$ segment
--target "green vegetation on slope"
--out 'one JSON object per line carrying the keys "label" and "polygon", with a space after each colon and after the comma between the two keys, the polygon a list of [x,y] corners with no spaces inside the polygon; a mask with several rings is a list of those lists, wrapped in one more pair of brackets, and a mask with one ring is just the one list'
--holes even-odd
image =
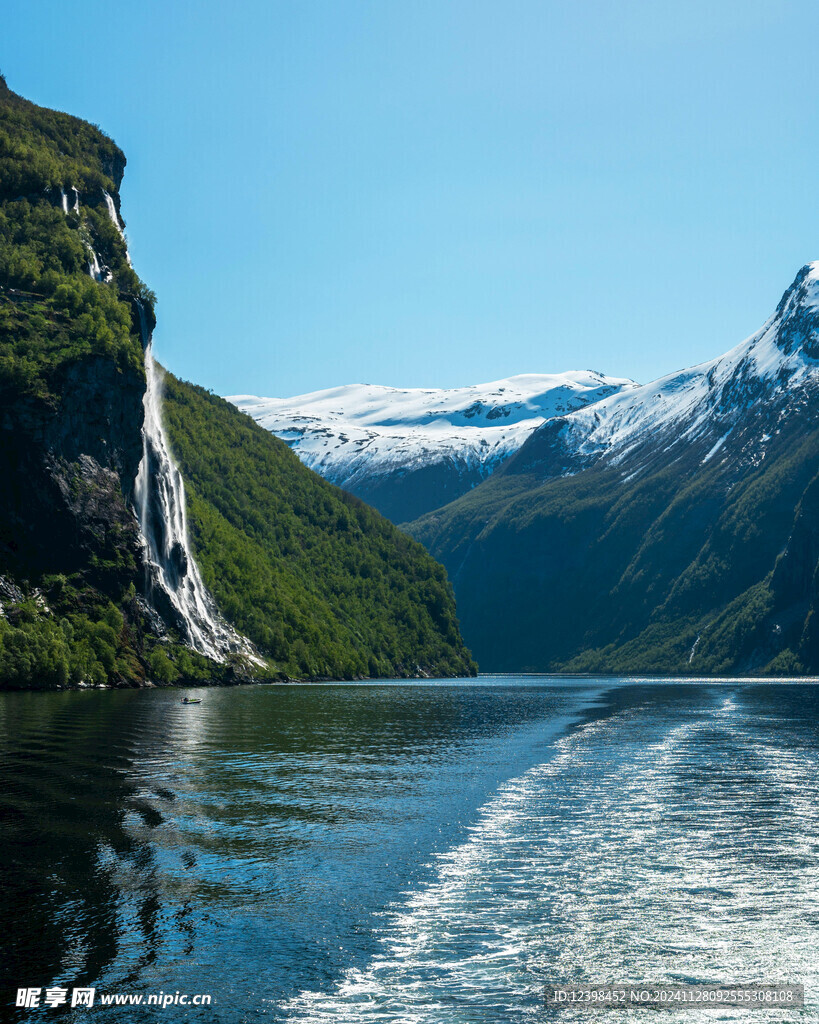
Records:
{"label": "green vegetation on slope", "polygon": [[4,77],[0,74],[0,193],[5,198],[41,192],[52,187],[75,187],[81,191],[116,191],[125,163],[124,156],[115,143],[96,126],[70,115],[38,106],[8,90]]}
{"label": "green vegetation on slope", "polygon": [[[42,108],[12,93],[0,76],[0,389],[7,387],[57,401],[62,370],[91,353],[114,359],[125,369],[142,369],[141,345],[133,329],[129,301],[122,296],[141,296],[152,306],[153,298],[128,263],[124,241],[108,215],[103,189],[115,197],[125,163],[123,153],[99,129],[71,116]],[[95,282],[87,273],[93,249],[111,273],[111,282]],[[60,190],[70,195],[70,212],[63,212]],[[73,187],[79,191],[79,210],[75,212]]]}
{"label": "green vegetation on slope", "polygon": [[[166,635],[138,594],[144,584],[137,523],[128,505],[140,458],[144,366],[135,299],[140,300],[152,325],[154,298],[129,265],[124,240],[108,213],[106,191],[117,209],[125,156],[101,130],[73,117],[36,106],[11,92],[0,76],[0,480],[0,686],[22,688],[196,680],[229,681],[247,670],[239,665],[218,666],[185,647],[171,629]],[[443,571],[416,544],[370,510],[305,471],[290,452],[232,407],[198,389],[169,380],[168,419],[188,483],[191,527],[203,574],[226,613],[271,658],[269,676],[336,677],[468,673],[474,667],[458,633],[452,596]],[[89,276],[96,260],[102,281]]]}
{"label": "green vegetation on slope", "polygon": [[[122,495],[104,473],[106,451],[116,460],[118,439],[105,433],[113,417],[127,418],[125,397],[139,411],[144,378],[141,343],[132,318],[132,296],[141,296],[151,308],[154,299],[128,264],[124,241],[107,212],[103,189],[115,198],[126,160],[112,140],[95,127],[69,115],[41,108],[11,92],[0,76],[0,432],[0,601],[0,686],[44,688],[75,683],[142,682],[146,673],[135,648],[144,646],[135,628],[133,531]],[[93,252],[110,275],[110,281],[94,281],[88,272]],[[89,449],[100,460],[97,477],[75,460]],[[73,522],[64,505],[78,510]]]}
{"label": "green vegetation on slope", "polygon": [[[25,600],[10,607],[7,618],[0,618],[0,678],[5,686],[13,688],[49,688],[82,682],[91,684],[104,683],[113,678],[128,678],[138,669],[126,644],[121,642],[124,625],[123,615],[110,602],[96,621],[84,613],[56,616],[45,614],[47,605],[30,600]],[[68,587],[68,581],[63,581],[62,588]]]}
{"label": "green vegetation on slope", "polygon": [[548,478],[501,472],[463,498],[411,524],[410,529],[448,569],[457,593],[463,633],[485,670],[559,671],[624,674],[676,674],[797,673],[819,670],[819,652],[810,622],[819,538],[809,538],[786,562],[791,576],[786,580],[782,553],[792,548],[795,525],[819,520],[800,513],[815,472],[819,432],[808,417],[794,414],[770,444],[765,461],[740,476],[726,474],[716,460],[702,465],[696,452],[637,480],[624,482],[620,469],[592,467],[573,476]]}
{"label": "green vegetation on slope", "polygon": [[358,677],[473,674],[476,669],[459,635],[453,596],[444,571],[419,545],[370,508],[305,468],[287,446],[221,398],[167,375],[164,414],[171,442],[186,484],[190,535],[203,576],[223,612],[283,672],[295,677]]}
{"label": "green vegetation on slope", "polygon": [[0,687],[7,689],[51,689],[69,686],[140,685],[147,679],[160,685],[181,681],[200,682],[229,682],[235,679],[231,666],[214,666],[212,662],[181,644],[167,638],[162,642],[139,635],[140,610],[136,606],[133,586],[120,595],[118,607],[97,590],[87,585],[81,572],[70,577],[60,575],[43,577],[34,591],[29,585],[12,602],[4,601],[0,624]]}

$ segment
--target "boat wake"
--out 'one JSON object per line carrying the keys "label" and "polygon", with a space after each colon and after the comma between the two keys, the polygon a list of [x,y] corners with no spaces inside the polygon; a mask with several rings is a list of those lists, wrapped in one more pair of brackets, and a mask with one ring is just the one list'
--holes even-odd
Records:
{"label": "boat wake", "polygon": [[[350,969],[332,992],[303,992],[282,1008],[289,1020],[319,1024],[330,1021],[423,1024],[526,1021],[543,1014],[544,985],[599,982],[742,983],[789,980],[805,983],[807,999],[819,995],[819,958],[815,941],[819,894],[815,881],[819,864],[819,774],[810,739],[760,731],[760,719],[734,694],[729,699],[702,688],[696,706],[681,708],[675,724],[647,704],[589,724],[556,742],[554,758],[502,786],[481,811],[466,841],[438,857],[433,881],[389,912],[379,938],[381,951],[363,968]],[[585,1011],[561,1008],[561,1019],[579,1019]],[[743,1010],[723,1010],[720,1020],[742,1019]],[[625,1019],[644,1019],[644,1009],[622,1010]]]}

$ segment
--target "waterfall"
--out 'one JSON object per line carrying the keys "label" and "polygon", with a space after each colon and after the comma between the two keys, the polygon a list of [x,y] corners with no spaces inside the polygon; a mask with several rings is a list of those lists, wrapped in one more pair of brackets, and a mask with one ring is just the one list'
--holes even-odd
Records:
{"label": "waterfall", "polygon": [[128,251],[127,244],[123,227],[119,219],[112,196],[104,189],[103,194],[110,219],[117,229],[121,237],[126,244],[126,259],[131,266],[131,259]]}
{"label": "waterfall", "polygon": [[86,243],[89,255],[89,272],[93,279],[98,282],[103,279],[103,272],[96,253],[92,246],[88,243]]}
{"label": "waterfall", "polygon": [[64,214],[68,214],[69,210],[67,196],[63,188],[61,188],[61,199],[62,209]]}
{"label": "waterfall", "polygon": [[[89,257],[89,274],[96,282],[110,283],[113,279],[113,275],[109,268],[101,264],[98,256],[90,240],[90,235],[86,226],[84,232],[84,243],[87,249]],[[116,212],[113,205],[113,201],[109,194],[103,190],[109,212],[124,241],[124,235],[121,226],[116,218]],[[75,195],[74,212],[79,213],[79,194],[76,188],[71,188]],[[61,189],[63,210],[68,213],[68,201],[65,192]],[[126,246],[126,257],[130,266],[131,261]]]}
{"label": "waterfall", "polygon": [[262,665],[249,641],[230,627],[222,618],[202,580],[188,541],[184,485],[181,475],[171,456],[161,419],[162,379],[152,356],[152,344],[144,304],[136,299],[143,343],[147,385],[144,397],[143,454],[135,484],[135,504],[145,549],[148,576],[147,595],[149,599],[157,586],[170,602],[191,647],[216,661],[223,662],[230,652],[239,653]]}

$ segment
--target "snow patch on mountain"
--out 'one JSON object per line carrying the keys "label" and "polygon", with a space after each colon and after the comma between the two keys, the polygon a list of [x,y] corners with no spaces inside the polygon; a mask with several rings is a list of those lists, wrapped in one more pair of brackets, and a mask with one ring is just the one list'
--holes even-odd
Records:
{"label": "snow patch on mountain", "polygon": [[[803,385],[819,383],[819,261],[804,266],[770,318],[761,329],[721,357],[666,376],[648,384],[620,392],[547,426],[553,431],[559,430],[560,447],[566,460],[563,472],[574,473],[604,457],[610,465],[623,465],[626,479],[632,479],[640,470],[666,453],[686,450],[693,441],[709,445],[701,462],[737,455],[737,449],[727,444],[736,426],[747,423],[750,413],[773,409],[778,417],[787,416],[794,401],[776,402],[778,395],[793,398]],[[765,432],[756,436],[753,453],[748,451],[744,436],[742,454],[757,465],[772,434]]]}
{"label": "snow patch on mountain", "polygon": [[457,462],[465,471],[477,469],[483,477],[514,452],[547,418],[564,415],[619,392],[628,392],[637,386],[632,380],[608,377],[591,370],[554,374],[524,374],[486,384],[450,389],[401,388],[364,384],[342,386],[289,398],[265,398],[239,394],[228,399],[266,428],[287,442],[305,463],[331,481],[351,488],[363,478],[412,470],[446,461]]}

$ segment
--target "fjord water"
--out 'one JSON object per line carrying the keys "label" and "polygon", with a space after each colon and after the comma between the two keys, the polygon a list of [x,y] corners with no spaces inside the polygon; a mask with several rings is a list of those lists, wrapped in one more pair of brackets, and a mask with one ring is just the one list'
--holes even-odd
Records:
{"label": "fjord water", "polygon": [[[717,682],[667,683],[487,677],[446,683],[278,686],[195,691],[204,703],[185,708],[177,690],[0,695],[0,780],[3,1018],[31,1020],[63,1015],[52,1009],[14,1010],[17,987],[92,985],[106,993],[211,993],[211,1008],[67,1011],[78,1019],[253,1021],[499,1022],[584,1017],[589,1013],[543,1008],[543,984],[597,981],[747,983],[784,980],[806,984],[805,1011],[774,1011],[770,1019],[819,1019],[819,694],[812,684]],[[747,1010],[688,1011],[687,1019],[744,1019]],[[627,1020],[645,1016],[640,1008],[621,1012]]]}

